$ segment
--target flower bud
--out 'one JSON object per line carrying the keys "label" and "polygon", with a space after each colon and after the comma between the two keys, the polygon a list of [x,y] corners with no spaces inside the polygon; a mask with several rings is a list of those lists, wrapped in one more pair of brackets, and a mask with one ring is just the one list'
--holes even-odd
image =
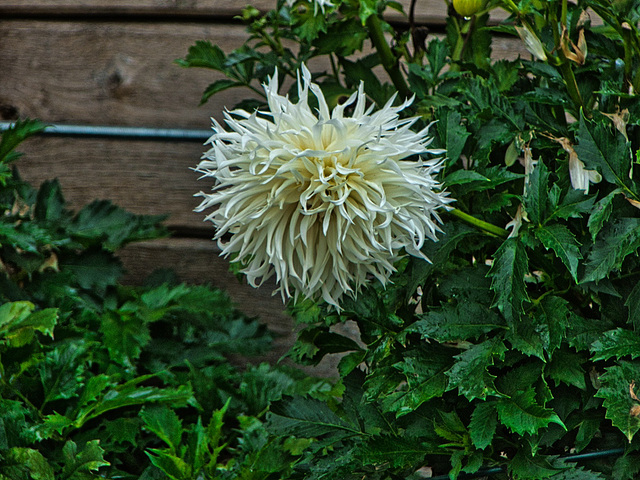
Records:
{"label": "flower bud", "polygon": [[460,15],[466,18],[474,15],[484,8],[486,0],[453,0],[453,6],[456,12]]}

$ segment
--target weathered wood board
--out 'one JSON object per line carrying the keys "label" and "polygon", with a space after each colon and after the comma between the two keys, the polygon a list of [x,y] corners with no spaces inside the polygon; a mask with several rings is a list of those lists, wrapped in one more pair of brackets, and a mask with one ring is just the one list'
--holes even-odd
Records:
{"label": "weathered wood board", "polygon": [[[263,12],[276,7],[276,0],[255,0],[251,1],[239,0],[6,0],[0,6],[0,14],[21,15],[135,15],[172,16],[180,18],[206,17],[234,17],[249,3]],[[421,24],[436,25],[444,25],[447,14],[447,6],[445,0],[417,0],[414,12],[416,22]],[[391,21],[400,22],[406,21],[410,8],[411,0],[400,0],[399,3],[403,6],[404,14],[392,9],[387,9],[386,18]],[[508,17],[507,13],[499,8],[491,12],[491,18],[496,22]]]}

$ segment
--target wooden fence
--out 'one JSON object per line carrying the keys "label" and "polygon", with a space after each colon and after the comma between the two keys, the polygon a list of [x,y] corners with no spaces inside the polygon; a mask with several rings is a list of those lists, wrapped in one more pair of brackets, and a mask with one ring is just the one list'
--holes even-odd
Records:
{"label": "wooden fence", "polygon": [[[247,95],[246,90],[231,90],[215,97],[202,107],[198,106],[202,91],[211,82],[221,77],[210,71],[180,68],[172,62],[183,56],[196,40],[207,39],[227,52],[241,45],[248,38],[244,25],[233,18],[249,0],[1,0],[0,5],[0,120],[13,120],[19,117],[31,117],[58,124],[203,129],[209,128],[211,115],[220,120],[224,106],[232,106]],[[282,336],[274,355],[279,356],[292,341],[292,322],[284,313],[280,296],[272,297],[269,285],[257,291],[241,284],[228,271],[228,262],[218,257],[218,249],[210,239],[213,234],[212,224],[203,222],[203,215],[191,212],[199,202],[192,194],[209,188],[189,169],[197,164],[204,148],[199,142],[85,137],[42,137],[28,141],[21,149],[27,154],[18,166],[23,177],[37,185],[45,179],[59,178],[70,207],[77,208],[96,198],[110,199],[135,213],[170,215],[167,224],[175,233],[173,238],[129,246],[121,255],[129,273],[125,281],[136,284],[157,267],[172,267],[184,281],[211,284],[226,289],[244,312],[260,317]],[[445,0],[417,0],[416,21],[441,33],[446,17]],[[511,58],[526,53],[517,39],[501,38],[494,43],[494,57]],[[256,0],[251,3],[264,11],[275,5],[275,0]],[[399,14],[391,14],[392,21],[405,21]],[[410,0],[402,0],[407,8]]]}

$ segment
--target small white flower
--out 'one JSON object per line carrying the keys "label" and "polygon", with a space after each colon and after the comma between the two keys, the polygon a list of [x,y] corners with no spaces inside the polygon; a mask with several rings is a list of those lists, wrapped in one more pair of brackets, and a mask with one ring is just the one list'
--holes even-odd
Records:
{"label": "small white flower", "polygon": [[558,142],[569,155],[569,171],[571,184],[574,189],[579,190],[584,190],[585,196],[589,191],[589,187],[590,183],[599,183],[602,179],[601,174],[594,170],[587,170],[584,163],[579,158],[570,141],[566,137],[556,139]]}
{"label": "small white flower", "polygon": [[[277,72],[264,87],[268,98],[269,112],[249,113],[241,109],[225,114],[228,131],[214,120],[211,146],[196,170],[215,181],[212,193],[199,193],[204,199],[196,211],[218,207],[206,217],[218,228],[215,236],[224,256],[234,255],[234,261],[241,262],[250,285],[257,286],[275,274],[283,299],[300,294],[313,299],[321,298],[338,309],[342,294],[354,295],[371,275],[385,285],[394,270],[393,264],[405,253],[427,259],[420,251],[426,239],[436,240],[439,219],[436,210],[451,201],[434,178],[442,162],[438,159],[402,160],[421,153],[442,154],[442,150],[429,150],[428,127],[416,133],[411,130],[417,119],[400,119],[398,114],[410,101],[394,108],[392,99],[380,110],[366,109],[363,85],[343,104],[330,111],[320,87],[312,82],[310,72],[303,66],[298,88],[299,99],[297,104],[278,94]],[[309,105],[309,90],[317,98],[318,110],[314,113]]]}
{"label": "small white flower", "polygon": [[[319,6],[321,9],[323,14],[325,13],[325,9],[324,11],[325,6],[330,7],[334,7],[335,5],[328,0],[306,0],[310,3],[314,3],[314,15],[317,15],[317,11]],[[298,0],[286,0],[286,3],[290,9],[291,9]]]}

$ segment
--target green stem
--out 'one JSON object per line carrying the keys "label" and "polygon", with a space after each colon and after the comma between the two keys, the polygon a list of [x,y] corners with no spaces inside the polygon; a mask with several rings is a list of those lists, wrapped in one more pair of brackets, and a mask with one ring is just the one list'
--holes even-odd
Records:
{"label": "green stem", "polygon": [[468,214],[457,209],[454,208],[450,210],[449,209],[448,213],[469,224],[489,234],[503,238],[507,238],[509,235],[508,231],[500,227],[498,227],[492,224],[478,219]]}
{"label": "green stem", "polygon": [[412,94],[406,83],[403,75],[400,70],[398,61],[387,42],[385,38],[380,20],[377,15],[370,15],[367,19],[366,23],[369,33],[372,42],[381,59],[382,65],[390,77],[399,94],[405,97],[410,97]]}

